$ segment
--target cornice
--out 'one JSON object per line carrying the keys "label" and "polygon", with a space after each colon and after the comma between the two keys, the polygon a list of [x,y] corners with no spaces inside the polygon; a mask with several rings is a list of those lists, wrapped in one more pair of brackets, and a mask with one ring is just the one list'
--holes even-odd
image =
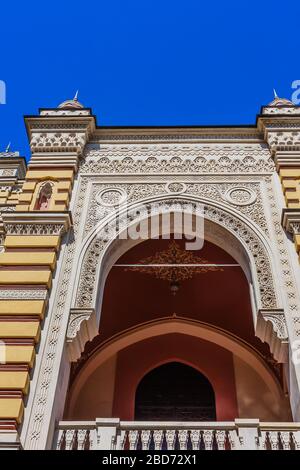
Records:
{"label": "cornice", "polygon": [[6,234],[14,235],[23,234],[29,235],[34,234],[46,234],[61,235],[68,231],[68,230],[72,225],[72,216],[70,211],[62,212],[52,212],[24,212],[2,213],[2,218],[4,227]]}
{"label": "cornice", "polygon": [[220,141],[223,143],[227,141],[231,143],[235,141],[252,142],[258,142],[263,141],[263,135],[257,130],[255,126],[251,127],[244,127],[97,127],[89,143],[104,141],[154,141],[169,141],[173,142],[177,141],[210,142],[215,142]]}

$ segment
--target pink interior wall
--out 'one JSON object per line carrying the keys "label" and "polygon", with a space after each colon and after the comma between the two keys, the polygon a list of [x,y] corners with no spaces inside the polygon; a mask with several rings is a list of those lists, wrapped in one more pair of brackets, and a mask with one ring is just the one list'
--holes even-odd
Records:
{"label": "pink interior wall", "polygon": [[238,415],[238,411],[232,354],[226,350],[209,342],[181,334],[170,334],[152,338],[133,345],[118,353],[116,372],[113,408],[113,416],[119,417],[123,420],[134,420],[135,396],[136,389],[140,381],[147,372],[164,363],[172,361],[179,361],[196,368],[206,376],[214,389],[215,394],[217,421],[234,420]]}

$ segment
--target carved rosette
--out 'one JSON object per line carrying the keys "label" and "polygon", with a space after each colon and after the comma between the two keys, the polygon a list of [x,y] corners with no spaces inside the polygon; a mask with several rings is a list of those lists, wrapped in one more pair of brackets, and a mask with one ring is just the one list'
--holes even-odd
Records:
{"label": "carved rosette", "polygon": [[288,358],[288,335],[284,311],[281,309],[261,309],[258,313],[256,329],[256,335],[264,342],[268,343],[270,347],[270,350],[274,357],[274,359],[281,363],[287,362]]}
{"label": "carved rosette", "polygon": [[70,313],[69,320],[66,337],[69,358],[71,362],[76,361],[80,356],[84,349],[84,347],[87,341],[91,341],[98,333],[94,309],[71,309]]}

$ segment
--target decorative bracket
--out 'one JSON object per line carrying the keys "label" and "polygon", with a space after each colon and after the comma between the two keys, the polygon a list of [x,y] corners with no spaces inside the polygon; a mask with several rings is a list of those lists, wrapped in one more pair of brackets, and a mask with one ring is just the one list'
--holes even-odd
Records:
{"label": "decorative bracket", "polygon": [[259,309],[255,334],[261,341],[269,344],[270,350],[273,355],[274,359],[280,363],[284,363],[287,362],[288,356],[288,336],[285,317],[283,309]]}
{"label": "decorative bracket", "polygon": [[70,361],[73,362],[77,361],[84,349],[85,345],[87,341],[91,341],[98,333],[97,324],[95,314],[95,310],[90,308],[86,308],[78,309],[70,309],[69,323],[68,324],[66,339],[68,349],[68,353]]}
{"label": "decorative bracket", "polygon": [[300,233],[300,209],[296,208],[284,208],[282,212],[282,225],[285,230],[289,233],[295,235]]}

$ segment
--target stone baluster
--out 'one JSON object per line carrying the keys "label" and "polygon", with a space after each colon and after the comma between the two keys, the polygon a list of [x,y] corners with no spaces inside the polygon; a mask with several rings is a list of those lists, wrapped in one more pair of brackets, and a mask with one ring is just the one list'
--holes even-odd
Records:
{"label": "stone baluster", "polygon": [[68,429],[66,432],[65,437],[66,446],[65,444],[65,450],[73,450],[76,437],[76,431],[73,429]]}
{"label": "stone baluster", "polygon": [[291,446],[290,445],[290,432],[288,431],[281,431],[279,435],[280,437],[280,441],[282,445],[284,451],[285,450],[290,450]]}
{"label": "stone baluster", "polygon": [[143,430],[142,429],[141,434],[142,450],[149,450],[151,438],[151,431],[149,430]]}
{"label": "stone baluster", "polygon": [[188,439],[188,430],[179,430],[178,433],[178,438],[179,442],[180,450],[185,450],[187,449]]}
{"label": "stone baluster", "polygon": [[192,449],[195,450],[199,450],[200,446],[201,437],[201,433],[200,430],[191,430],[190,435],[192,445]]}
{"label": "stone baluster", "polygon": [[173,450],[175,449],[176,435],[176,431],[174,430],[168,430],[166,431],[166,435],[167,449],[169,450]]}
{"label": "stone baluster", "polygon": [[204,430],[203,433],[203,438],[205,449],[206,450],[212,450],[213,444],[213,431],[211,430]]}
{"label": "stone baluster", "polygon": [[278,433],[277,431],[269,431],[268,434],[268,436],[272,451],[273,450],[278,450],[279,446],[279,442]]}
{"label": "stone baluster", "polygon": [[83,450],[85,449],[85,445],[88,438],[88,431],[85,429],[79,429],[77,432],[77,449],[79,450]]}
{"label": "stone baluster", "polygon": [[162,446],[163,436],[163,431],[161,430],[154,430],[153,433],[153,437],[155,450],[161,450]]}
{"label": "stone baluster", "polygon": [[137,430],[130,430],[128,435],[129,441],[129,449],[132,450],[136,450],[137,448],[139,436],[139,431]]}
{"label": "stone baluster", "polygon": [[226,432],[227,431],[220,430],[216,430],[216,434],[215,432],[217,444],[218,448],[218,450],[225,450]]}

